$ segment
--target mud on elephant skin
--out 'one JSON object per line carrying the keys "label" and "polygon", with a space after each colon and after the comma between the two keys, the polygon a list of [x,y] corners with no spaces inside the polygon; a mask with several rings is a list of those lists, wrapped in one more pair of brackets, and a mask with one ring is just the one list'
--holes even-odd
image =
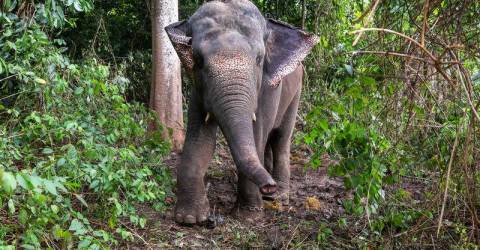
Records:
{"label": "mud on elephant skin", "polygon": [[184,66],[192,78],[194,85],[191,92],[186,139],[182,155],[177,170],[177,201],[175,211],[175,219],[178,223],[189,224],[201,223],[206,220],[210,209],[204,185],[204,177],[215,149],[217,129],[219,126],[226,139],[238,170],[238,194],[236,214],[244,219],[256,219],[262,216],[263,197],[282,197],[286,203],[288,199],[290,172],[289,166],[290,140],[295,122],[300,96],[303,74],[302,61],[318,41],[316,36],[275,20],[265,19],[255,5],[247,0],[226,0],[222,1],[210,1],[201,6],[189,20],[172,24],[165,29]]}

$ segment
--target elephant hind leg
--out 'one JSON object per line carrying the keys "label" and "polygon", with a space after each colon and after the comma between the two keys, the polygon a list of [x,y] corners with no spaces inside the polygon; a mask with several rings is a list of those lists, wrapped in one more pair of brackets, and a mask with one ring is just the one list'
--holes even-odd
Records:
{"label": "elephant hind leg", "polygon": [[272,174],[273,168],[273,153],[272,148],[269,142],[268,141],[265,148],[264,157],[264,166],[267,171],[271,174]]}
{"label": "elephant hind leg", "polygon": [[274,198],[286,205],[289,201],[290,179],[290,159],[291,139],[295,124],[299,103],[301,90],[299,90],[285,113],[281,124],[279,127],[272,131],[269,142],[271,145],[273,156],[273,165],[272,176],[277,183],[278,187],[278,190]]}
{"label": "elephant hind leg", "polygon": [[289,140],[286,140],[287,137],[290,138],[290,136],[285,136],[281,130],[275,129],[270,134],[267,144],[265,152],[265,166],[274,179],[277,183],[278,187],[277,192],[271,195],[263,195],[263,200],[276,200],[281,202],[286,205],[288,202],[288,197],[290,178],[289,159],[289,151],[290,149]]}
{"label": "elephant hind leg", "polygon": [[240,219],[245,220],[252,223],[260,219],[264,216],[263,207],[263,203],[262,196],[257,185],[249,180],[249,179],[239,171],[238,176],[238,192],[237,201],[235,206],[232,212],[234,216]]}

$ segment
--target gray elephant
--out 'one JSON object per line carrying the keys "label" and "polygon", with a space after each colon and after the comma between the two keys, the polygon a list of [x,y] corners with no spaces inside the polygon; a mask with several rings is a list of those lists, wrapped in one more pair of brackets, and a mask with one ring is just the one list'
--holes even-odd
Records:
{"label": "gray elephant", "polygon": [[177,223],[192,224],[204,222],[207,218],[209,211],[209,205],[204,185],[204,176],[215,149],[216,142],[217,126],[221,129],[226,139],[238,170],[238,197],[235,212],[240,219],[255,220],[262,216],[263,197],[278,198],[288,202],[290,172],[289,167],[290,141],[296,118],[300,97],[303,74],[302,61],[318,41],[316,36],[275,20],[265,19],[255,5],[247,0],[225,0],[221,1],[210,1],[201,6],[188,21],[179,22],[168,26],[166,30],[184,66],[194,81],[188,113],[188,123],[185,143],[177,171],[177,200],[174,216]]}

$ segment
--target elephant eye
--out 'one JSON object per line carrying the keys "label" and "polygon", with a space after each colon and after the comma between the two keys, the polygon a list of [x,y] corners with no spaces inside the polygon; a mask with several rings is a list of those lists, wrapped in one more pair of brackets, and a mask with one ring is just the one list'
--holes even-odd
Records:
{"label": "elephant eye", "polygon": [[260,66],[262,62],[263,58],[261,55],[258,55],[256,59],[256,62],[257,66]]}

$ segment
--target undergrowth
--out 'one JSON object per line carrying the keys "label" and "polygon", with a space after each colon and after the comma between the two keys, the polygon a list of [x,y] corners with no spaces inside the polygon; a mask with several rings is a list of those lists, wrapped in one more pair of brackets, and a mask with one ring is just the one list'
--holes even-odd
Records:
{"label": "undergrowth", "polygon": [[[480,231],[478,225],[479,198],[478,187],[478,128],[477,105],[470,104],[468,98],[478,96],[479,86],[473,75],[480,70],[478,56],[467,51],[476,44],[473,40],[458,38],[466,35],[469,26],[475,29],[471,19],[478,10],[478,6],[461,1],[439,1],[434,3],[427,1],[391,1],[379,3],[377,12],[371,10],[378,1],[371,1],[369,8],[346,1],[340,7],[327,1],[317,4],[331,10],[327,16],[317,18],[314,28],[320,36],[320,44],[306,64],[307,75],[304,110],[305,130],[299,141],[308,145],[313,153],[309,168],[327,167],[330,176],[341,177],[353,197],[341,202],[347,214],[340,220],[352,237],[350,243],[358,247],[416,248],[449,246],[461,249],[478,249]],[[459,23],[442,22],[441,26],[426,30],[424,26],[439,20],[447,20],[454,12]],[[322,243],[326,244],[335,237],[345,237],[331,232],[327,237],[320,237]],[[419,12],[423,8],[432,10],[405,18],[402,13]],[[348,32],[363,28],[378,27],[363,34]],[[443,44],[456,44],[456,50]],[[321,235],[327,229],[318,229]],[[422,39],[421,34],[431,34]],[[402,55],[397,58],[393,53]]]}
{"label": "undergrowth", "polygon": [[148,124],[155,122],[154,116],[140,104],[126,102],[124,94],[129,82],[120,72],[113,72],[109,66],[100,64],[93,58],[73,64],[65,54],[64,40],[55,38],[55,30],[66,25],[74,25],[74,20],[66,17],[70,13],[90,10],[93,3],[89,1],[49,1],[45,4],[26,2],[7,1],[2,8],[0,18],[0,247],[8,249],[20,248],[27,249],[51,248],[62,249],[70,248],[89,249],[108,248],[118,243],[118,239],[133,240],[132,228],[144,228],[146,221],[136,210],[135,204],[148,202],[158,209],[163,209],[165,198],[171,194],[171,178],[160,160],[169,152],[169,145],[161,140],[159,134],[146,132]]}

